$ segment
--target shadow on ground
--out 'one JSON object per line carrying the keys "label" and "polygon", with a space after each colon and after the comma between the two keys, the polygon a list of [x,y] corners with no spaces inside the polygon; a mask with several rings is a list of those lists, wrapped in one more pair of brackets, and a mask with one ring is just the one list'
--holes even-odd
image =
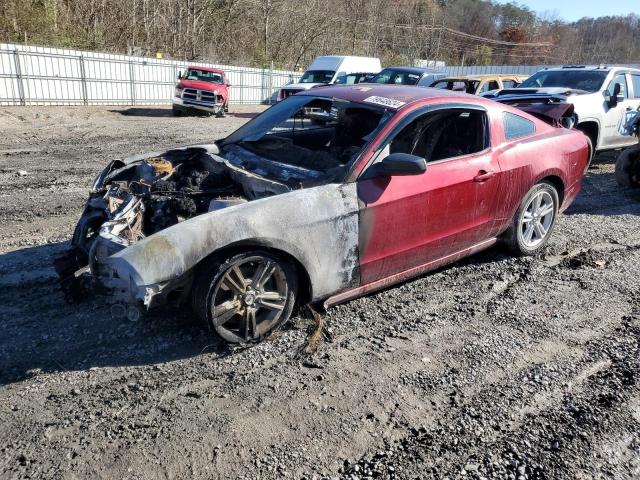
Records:
{"label": "shadow on ground", "polygon": [[120,366],[163,363],[210,352],[223,356],[232,352],[225,343],[213,337],[193,319],[189,309],[158,310],[136,322],[111,317],[110,309],[104,302],[94,298],[77,305],[67,305],[59,289],[50,259],[66,247],[66,242],[26,248],[0,255],[0,330],[0,385],[19,381],[41,372],[84,370],[94,367]]}
{"label": "shadow on ground", "polygon": [[171,117],[173,116],[171,108],[156,108],[134,107],[130,107],[132,108],[110,110],[110,112],[120,114],[126,116],[153,117]]}
{"label": "shadow on ground", "polygon": [[231,116],[236,118],[247,119],[251,119],[258,115],[260,113],[258,112],[230,112],[226,115]]}
{"label": "shadow on ground", "polygon": [[[132,107],[131,108],[110,110],[110,112],[119,114],[124,116],[143,117],[152,117],[159,118],[174,117],[171,108],[156,108]],[[258,112],[235,112],[231,111],[225,115],[232,117],[243,119],[252,119],[260,113]],[[191,117],[201,117],[206,118],[213,115],[195,110],[187,112],[183,112],[180,116]]]}

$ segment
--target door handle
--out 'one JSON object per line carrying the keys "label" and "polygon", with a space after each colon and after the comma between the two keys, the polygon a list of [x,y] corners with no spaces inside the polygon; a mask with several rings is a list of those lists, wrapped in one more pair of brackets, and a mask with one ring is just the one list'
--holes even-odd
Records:
{"label": "door handle", "polygon": [[479,183],[483,183],[487,181],[495,175],[495,172],[491,171],[480,170],[478,174],[478,175],[473,178],[473,181]]}

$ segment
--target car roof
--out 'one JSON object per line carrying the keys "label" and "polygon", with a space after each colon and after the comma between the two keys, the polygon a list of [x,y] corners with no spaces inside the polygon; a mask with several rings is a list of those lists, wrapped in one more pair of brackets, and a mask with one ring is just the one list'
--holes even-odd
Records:
{"label": "car roof", "polygon": [[539,71],[603,71],[608,72],[612,70],[625,70],[637,72],[640,72],[640,69],[626,66],[622,65],[565,65],[565,66],[546,68]]}
{"label": "car roof", "polygon": [[[365,100],[371,97],[378,97],[383,100],[391,100],[390,104],[385,106],[392,109],[397,109],[405,105],[432,99],[446,99],[452,101],[458,100],[467,103],[473,103],[487,105],[495,105],[495,102],[473,95],[449,90],[415,86],[380,84],[368,84],[364,83],[355,85],[331,85],[307,90],[296,94],[301,95],[331,98],[366,103]],[[402,104],[394,107],[393,102],[402,102]],[[369,102],[380,104],[382,102]]]}
{"label": "car roof", "polygon": [[187,67],[188,69],[192,68],[210,72],[224,74],[224,71],[221,69],[209,67],[194,65],[190,65]]}
{"label": "car roof", "polygon": [[410,73],[419,74],[432,74],[443,73],[434,69],[422,67],[397,66],[390,66],[383,69],[384,70],[392,70]]}
{"label": "car roof", "polygon": [[497,78],[510,77],[508,78],[521,77],[527,77],[527,74],[520,74],[502,73],[500,74],[473,74],[457,76],[452,76],[439,79],[439,81],[454,80],[452,81],[475,80],[488,79]]}

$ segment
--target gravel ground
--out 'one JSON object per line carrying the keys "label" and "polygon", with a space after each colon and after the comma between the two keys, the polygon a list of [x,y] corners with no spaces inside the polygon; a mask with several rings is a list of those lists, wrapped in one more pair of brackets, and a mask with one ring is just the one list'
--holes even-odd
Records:
{"label": "gravel ground", "polygon": [[56,284],[50,258],[65,247],[94,176],[110,158],[222,137],[246,121],[258,107],[240,110],[226,118],[172,118],[167,109],[0,108],[0,267],[0,478],[319,478],[323,477],[560,479],[640,478],[640,192],[619,189],[613,178],[612,155],[600,155],[586,177],[582,194],[559,222],[549,247],[539,258],[511,259],[499,247],[389,290],[336,307],[326,312],[327,334],[314,355],[304,350],[314,323],[307,312],[299,313],[287,328],[256,347],[230,349],[205,333],[186,311],[159,311],[136,323],[112,319],[107,308],[91,298],[82,305],[66,305]]}

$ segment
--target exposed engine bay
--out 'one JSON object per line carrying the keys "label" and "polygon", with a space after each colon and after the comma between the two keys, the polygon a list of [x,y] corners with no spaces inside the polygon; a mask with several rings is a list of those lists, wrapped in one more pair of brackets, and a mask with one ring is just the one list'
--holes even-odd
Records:
{"label": "exposed engine bay", "polygon": [[282,182],[264,177],[251,171],[267,172],[268,164],[261,165],[258,156],[241,167],[236,166],[217,155],[217,146],[211,146],[180,148],[140,159],[117,160],[108,165],[95,181],[83,214],[74,232],[71,249],[54,261],[56,270],[63,279],[63,289],[69,301],[74,301],[83,289],[78,284],[78,270],[99,268],[99,260],[159,231],[198,215],[261,198],[286,192],[297,186],[310,175],[278,169]]}

